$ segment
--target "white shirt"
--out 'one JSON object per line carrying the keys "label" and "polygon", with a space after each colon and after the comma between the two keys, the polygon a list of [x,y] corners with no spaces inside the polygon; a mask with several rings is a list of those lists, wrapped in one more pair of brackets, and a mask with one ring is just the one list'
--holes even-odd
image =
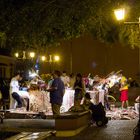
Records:
{"label": "white shirt", "polygon": [[10,84],[10,94],[12,94],[14,92],[18,93],[19,91],[19,84],[17,79],[16,78],[12,78]]}

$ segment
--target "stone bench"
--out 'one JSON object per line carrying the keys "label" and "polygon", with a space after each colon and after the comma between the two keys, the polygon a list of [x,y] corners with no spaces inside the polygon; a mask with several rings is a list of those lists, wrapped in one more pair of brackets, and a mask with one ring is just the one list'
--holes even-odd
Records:
{"label": "stone bench", "polygon": [[[91,115],[89,111],[85,111],[81,112],[68,112],[61,114],[58,116],[51,116],[55,118],[55,124],[56,136],[63,137],[73,136],[78,134],[79,133],[89,125],[91,119]],[[50,115],[49,118],[51,118]]]}

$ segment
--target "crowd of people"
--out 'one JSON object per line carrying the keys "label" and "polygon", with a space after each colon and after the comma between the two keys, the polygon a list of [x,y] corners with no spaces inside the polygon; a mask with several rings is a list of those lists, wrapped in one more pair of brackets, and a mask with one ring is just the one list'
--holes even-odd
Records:
{"label": "crowd of people", "polygon": [[[60,114],[60,108],[62,104],[63,100],[63,97],[65,93],[65,89],[70,88],[74,90],[74,106],[80,106],[81,103],[84,98],[85,100],[88,93],[90,95],[90,91],[94,91],[99,94],[98,99],[98,103],[102,103],[106,110],[110,110],[110,107],[108,99],[109,89],[113,87],[115,84],[119,85],[121,106],[122,109],[129,106],[128,99],[128,93],[129,83],[127,78],[120,72],[115,73],[115,72],[111,73],[105,77],[103,78],[99,77],[98,75],[94,76],[91,74],[87,75],[89,76],[84,77],[79,73],[75,75],[73,73],[68,76],[65,70],[61,74],[61,72],[57,70],[50,74],[51,75],[49,80],[46,85],[45,82],[38,76],[36,76],[32,79],[31,80],[29,85],[20,87],[19,81],[23,80],[22,79],[22,75],[20,73],[16,73],[14,77],[11,79],[10,86],[10,109],[21,108],[23,107],[23,97],[26,102],[26,110],[29,111],[30,98],[28,94],[25,94],[29,91],[28,90],[32,88],[32,85],[37,85],[41,81],[42,84],[45,84],[45,88],[42,89],[50,93],[50,101],[52,109],[53,115]],[[22,93],[23,92],[19,92],[22,88],[26,89],[26,92]],[[138,104],[139,102],[139,96],[137,100]],[[89,96],[88,99],[91,99]],[[138,108],[138,105],[135,107]]]}

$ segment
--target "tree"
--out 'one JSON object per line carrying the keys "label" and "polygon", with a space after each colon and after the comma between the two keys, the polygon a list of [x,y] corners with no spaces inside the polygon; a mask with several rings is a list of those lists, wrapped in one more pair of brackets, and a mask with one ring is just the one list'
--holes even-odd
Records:
{"label": "tree", "polygon": [[[125,4],[130,5],[132,1],[124,0],[109,0],[103,1],[105,0],[70,0],[1,0],[0,3],[0,39],[1,47],[5,46],[17,49],[22,49],[24,50],[30,48],[42,49],[43,50],[49,45],[53,44],[57,44],[61,40],[68,40],[72,38],[78,37],[84,33],[89,32],[93,34],[95,38],[96,38],[103,42],[110,42],[112,43],[119,40],[130,44],[136,41],[131,41],[132,39],[131,35],[132,29],[131,31],[125,28],[122,28],[122,26],[118,26],[117,22],[113,18],[113,10],[120,4],[127,3]],[[139,5],[138,7],[139,2],[134,2],[132,9],[136,9],[137,11],[135,14],[134,19],[137,14],[139,10]]]}
{"label": "tree", "polygon": [[[120,43],[121,41],[122,43],[131,45],[132,48],[136,47],[140,47],[140,24],[124,24],[122,23],[120,27],[119,36]],[[129,5],[128,5],[129,7],[125,9],[129,12],[126,13],[126,21],[134,22],[138,22],[139,21],[140,13],[139,15],[140,9],[140,1],[130,1]]]}

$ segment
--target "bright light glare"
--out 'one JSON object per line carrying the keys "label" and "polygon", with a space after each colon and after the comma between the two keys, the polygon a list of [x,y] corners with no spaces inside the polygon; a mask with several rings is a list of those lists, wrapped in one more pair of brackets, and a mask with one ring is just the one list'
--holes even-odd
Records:
{"label": "bright light glare", "polygon": [[125,14],[125,9],[123,7],[122,9],[118,9],[114,10],[114,14],[115,14],[117,20],[124,20]]}
{"label": "bright light glare", "polygon": [[38,75],[37,74],[37,73],[29,71],[29,77],[33,77],[32,78]]}
{"label": "bright light glare", "polygon": [[30,57],[33,58],[35,57],[35,53],[34,52],[30,52]]}
{"label": "bright light glare", "polygon": [[17,57],[19,57],[19,53],[15,53],[15,57],[19,58]]}
{"label": "bright light glare", "polygon": [[60,59],[60,57],[56,55],[55,57],[54,55],[54,61],[59,61]]}
{"label": "bright light glare", "polygon": [[44,57],[43,55],[41,58],[42,61],[45,61],[46,59],[45,55]]}

